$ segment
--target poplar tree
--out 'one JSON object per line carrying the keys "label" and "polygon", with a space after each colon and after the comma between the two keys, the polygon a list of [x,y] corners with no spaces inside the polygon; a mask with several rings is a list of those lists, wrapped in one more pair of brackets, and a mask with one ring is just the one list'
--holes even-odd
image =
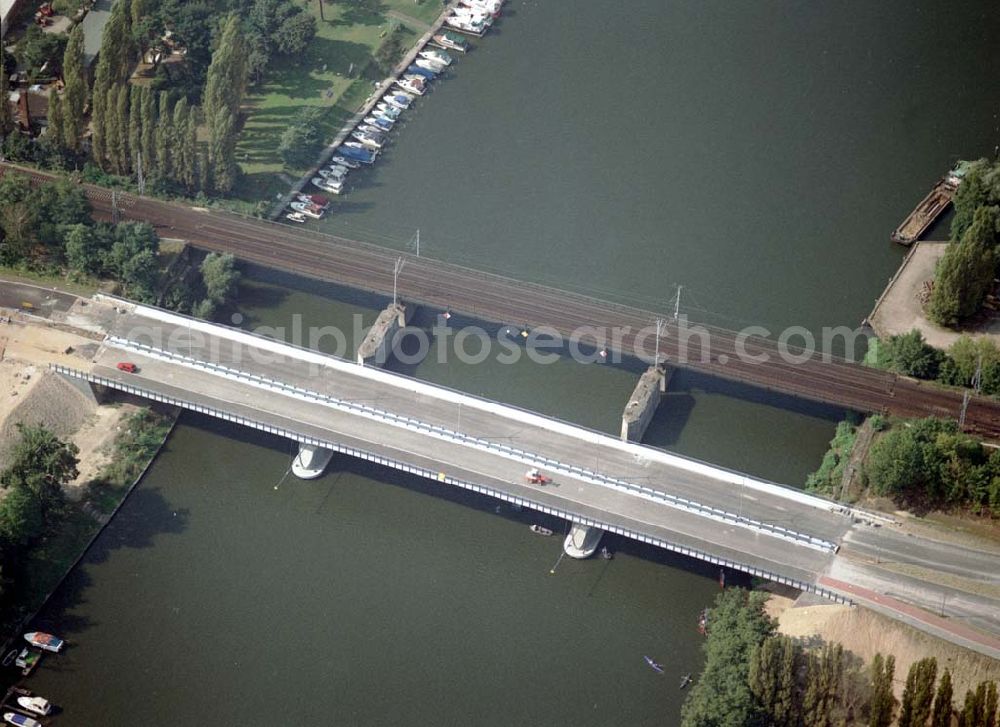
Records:
{"label": "poplar tree", "polygon": [[156,128],[156,151],[157,167],[161,176],[165,178],[172,178],[172,150],[173,138],[169,94],[166,90],[159,94],[158,117]]}
{"label": "poplar tree", "polygon": [[54,86],[51,87],[48,95],[47,126],[46,136],[52,144],[59,148],[63,147],[64,143],[65,122],[63,104],[61,99]]}
{"label": "poplar tree", "polygon": [[141,146],[144,168],[151,171],[156,168],[156,144],[155,140],[156,122],[155,100],[152,90],[149,86],[142,86],[141,91],[141,111],[140,109],[142,133]]}
{"label": "poplar tree", "polygon": [[119,88],[117,102],[117,120],[120,136],[120,147],[118,153],[120,165],[120,173],[125,174],[131,170],[131,156],[129,128],[130,85],[122,84]]}
{"label": "poplar tree", "polygon": [[209,149],[214,189],[224,193],[232,190],[238,171],[235,159],[237,121],[246,87],[248,70],[246,43],[238,16],[232,14],[226,21],[218,48],[214,51],[207,75],[203,107],[209,134]]}
{"label": "poplar tree", "polygon": [[902,697],[898,727],[924,727],[931,713],[937,665],[935,658],[929,657],[913,663],[909,669]]}
{"label": "poplar tree", "polygon": [[189,114],[189,109],[186,97],[182,97],[174,106],[172,122],[175,141],[173,147],[173,177],[176,182],[189,187],[194,175],[194,160],[189,157],[186,142],[188,136]]}
{"label": "poplar tree", "polygon": [[953,708],[952,702],[953,698],[953,687],[949,670],[945,669],[940,680],[934,700],[931,721],[931,727],[951,727],[951,719]]}
{"label": "poplar tree", "polygon": [[102,33],[102,41],[95,73],[93,93],[92,116],[93,135],[92,146],[95,162],[104,169],[114,164],[114,156],[120,152],[120,135],[116,136],[115,145],[110,145],[109,139],[115,131],[111,128],[116,125],[117,107],[117,93],[114,103],[109,103],[113,86],[127,79],[130,54],[130,24],[123,0],[118,0],[112,6],[110,15]]}
{"label": "poplar tree", "polygon": [[871,668],[872,674],[872,692],[870,704],[870,712],[869,727],[889,727],[892,723],[893,710],[895,701],[892,686],[894,674],[895,660],[893,655],[884,657],[880,654],[876,654],[873,660]]}
{"label": "poplar tree", "polygon": [[119,118],[117,113],[119,92],[119,86],[116,84],[109,87],[104,97],[104,121],[105,133],[104,148],[105,168],[117,173],[120,169],[121,136],[119,122]]}
{"label": "poplar tree", "polygon": [[986,692],[986,696],[984,705],[985,715],[984,714],[986,727],[996,727],[998,720],[998,691],[996,682],[991,681],[987,683]]}
{"label": "poplar tree", "polygon": [[[141,87],[130,84],[128,100],[128,133],[129,161],[134,168],[136,164],[136,157],[141,154],[142,130],[141,105]],[[148,164],[144,158],[143,165]]]}
{"label": "poplar tree", "polygon": [[95,164],[102,168],[106,167],[106,149],[107,127],[105,108],[106,110],[108,89],[100,90],[95,85],[91,108],[91,153]]}
{"label": "poplar tree", "polygon": [[751,661],[748,680],[751,689],[761,708],[769,717],[769,723],[775,727],[796,727],[800,721],[801,707],[797,695],[796,673],[803,658],[801,647],[789,636],[776,636],[766,639],[755,652]]}
{"label": "poplar tree", "polygon": [[65,144],[70,149],[79,150],[85,122],[85,112],[89,91],[84,60],[84,35],[81,25],[76,25],[70,33],[63,59],[64,140]]}
{"label": "poplar tree", "polygon": [[9,99],[9,80],[6,72],[0,63],[0,144],[4,141],[9,133],[13,132],[14,126],[14,118],[10,108]]}

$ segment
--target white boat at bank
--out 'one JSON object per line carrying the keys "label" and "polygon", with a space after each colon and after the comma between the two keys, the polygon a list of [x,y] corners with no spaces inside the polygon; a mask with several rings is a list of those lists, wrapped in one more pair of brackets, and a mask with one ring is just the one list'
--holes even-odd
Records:
{"label": "white boat at bank", "polygon": [[313,219],[322,219],[324,215],[323,211],[310,204],[296,201],[291,203],[290,206],[293,210]]}
{"label": "white boat at bank", "polygon": [[440,64],[444,66],[452,65],[453,59],[446,51],[433,48],[426,47],[418,54],[420,58],[432,61]]}
{"label": "white boat at bank", "polygon": [[41,716],[45,716],[51,713],[52,709],[52,704],[48,700],[36,695],[31,696],[19,696],[17,699],[18,706],[28,712],[34,714]]}

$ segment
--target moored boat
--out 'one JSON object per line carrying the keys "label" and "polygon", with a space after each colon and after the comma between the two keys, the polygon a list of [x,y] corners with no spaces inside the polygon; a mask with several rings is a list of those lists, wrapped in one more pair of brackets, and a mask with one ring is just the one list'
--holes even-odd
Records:
{"label": "moored boat", "polygon": [[372,164],[376,158],[377,152],[366,148],[360,144],[352,142],[344,142],[338,149],[338,154],[348,159],[351,159],[364,164]]}
{"label": "moored boat", "polygon": [[423,83],[411,78],[405,77],[396,80],[394,83],[400,88],[408,93],[419,95],[423,95],[425,92],[425,87]]}
{"label": "moored boat", "polygon": [[41,727],[41,723],[29,716],[14,712],[4,712],[3,715],[4,720],[9,724],[19,727]]}
{"label": "moored boat", "polygon": [[37,631],[24,634],[24,638],[29,644],[48,651],[57,652],[61,651],[65,645],[64,640],[51,634],[44,632]]}
{"label": "moored boat", "polygon": [[465,19],[477,24],[483,25],[485,27],[492,25],[494,19],[491,13],[476,7],[460,5],[453,10],[453,17]]}
{"label": "moored boat", "polygon": [[297,223],[304,223],[307,221],[307,217],[303,213],[294,211],[286,214],[285,218],[292,222]]}
{"label": "moored boat", "polygon": [[446,66],[445,65],[434,60],[422,58],[418,58],[410,68],[414,68],[414,72],[420,72],[415,69],[422,69],[431,72],[435,76],[443,72]]}
{"label": "moored boat", "polygon": [[52,705],[48,700],[36,695],[25,695],[17,697],[17,703],[19,707],[33,714],[45,716],[51,713],[52,709]]}
{"label": "moored boat", "polygon": [[452,15],[445,20],[446,25],[457,30],[474,35],[481,38],[486,33],[486,25],[481,21],[475,20],[469,16]]}
{"label": "moored boat", "polygon": [[341,156],[333,156],[330,161],[332,163],[352,169],[356,169],[360,168],[360,163],[354,160]]}
{"label": "moored boat", "polygon": [[412,104],[413,97],[405,93],[395,91],[383,97],[384,102],[401,110],[408,108]]}
{"label": "moored boat", "polygon": [[29,647],[25,647],[17,654],[14,660],[14,664],[16,668],[21,669],[21,673],[26,676],[30,674],[39,664],[43,655],[41,651]]}
{"label": "moored boat", "polygon": [[425,59],[442,64],[444,66],[450,66],[454,59],[444,50],[428,47],[426,47],[418,53],[419,57]]}
{"label": "moored boat", "polygon": [[461,52],[467,52],[468,48],[468,41],[458,34],[448,31],[444,31],[434,35],[432,40],[443,48],[449,50],[455,50]]}
{"label": "moored boat", "polygon": [[329,180],[322,177],[313,177],[310,182],[318,188],[324,191],[339,195],[342,193],[344,186],[342,181],[333,180]]}
{"label": "moored boat", "polygon": [[356,130],[351,133],[352,137],[364,145],[376,149],[381,149],[384,143],[384,138],[379,135],[364,131]]}
{"label": "moored boat", "polygon": [[489,13],[495,18],[500,16],[503,4],[503,0],[460,0],[460,4],[466,6]]}
{"label": "moored boat", "polygon": [[549,536],[553,535],[553,531],[551,529],[535,524],[530,525],[530,530],[534,533],[545,536]]}
{"label": "moored boat", "polygon": [[331,202],[328,198],[322,195],[300,193],[297,196],[297,201],[308,203],[325,210],[330,206]]}
{"label": "moored boat", "polygon": [[293,202],[289,205],[292,209],[306,216],[321,220],[325,213],[320,209],[308,204],[301,202]]}
{"label": "moored boat", "polygon": [[438,71],[435,68],[427,67],[418,64],[429,64],[429,62],[421,59],[419,59],[407,68],[407,74],[418,76],[427,80],[433,80],[438,75]]}
{"label": "moored boat", "polygon": [[364,119],[364,123],[375,127],[382,131],[388,131],[394,127],[394,121],[385,117],[371,115],[373,116],[368,116]]}
{"label": "moored boat", "polygon": [[383,101],[376,105],[375,110],[377,113],[391,120],[397,121],[403,111],[399,107],[391,105]]}

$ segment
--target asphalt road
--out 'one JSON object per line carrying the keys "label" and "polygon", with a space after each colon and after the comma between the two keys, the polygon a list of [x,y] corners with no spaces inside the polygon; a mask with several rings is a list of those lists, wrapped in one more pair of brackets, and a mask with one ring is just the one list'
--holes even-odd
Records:
{"label": "asphalt road", "polygon": [[[663,314],[602,301],[570,292],[514,280],[297,227],[123,194],[118,202],[121,218],[148,221],[164,236],[182,238],[201,248],[231,253],[246,261],[389,296],[393,289],[393,266],[399,256],[407,260],[398,278],[399,296],[406,301],[467,314],[488,321],[533,327],[548,326],[567,337],[582,326],[623,331],[618,343],[609,342],[609,347],[653,358],[653,336],[637,337],[637,332],[650,328]],[[676,325],[668,321],[659,351],[673,364],[782,393],[865,412],[884,412],[907,417],[934,416],[958,418],[962,405],[962,393],[836,359],[824,360],[817,354],[795,363],[786,359],[773,339],[742,337],[736,332],[705,325],[709,337],[691,336],[684,347]],[[983,397],[971,398],[964,423],[967,430],[993,440],[1000,439],[1000,402]],[[108,218],[112,212],[110,191],[84,184],[96,215]],[[31,170],[30,176],[38,181],[50,177]],[[749,360],[763,355],[767,361]]]}
{"label": "asphalt road", "polygon": [[0,280],[0,308],[19,310],[41,317],[49,317],[54,311],[67,312],[78,298],[72,294],[62,293],[27,283]]}

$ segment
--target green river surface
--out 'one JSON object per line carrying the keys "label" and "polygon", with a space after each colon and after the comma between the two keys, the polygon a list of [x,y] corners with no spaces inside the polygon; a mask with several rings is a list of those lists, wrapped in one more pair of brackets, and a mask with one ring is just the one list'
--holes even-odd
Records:
{"label": "green river surface", "polygon": [[[513,1],[497,27],[408,113],[394,142],[374,168],[360,173],[323,229],[403,249],[419,227],[421,254],[667,311],[678,283],[684,286],[680,307],[693,318],[728,327],[857,325],[904,253],[888,243],[888,234],[954,160],[991,154],[997,139],[998,22],[993,2],[898,1],[821,3],[633,0],[629,3]],[[562,533],[565,525],[352,460],[336,459],[324,478],[306,483],[287,476],[290,443],[186,414],[146,477],[35,624],[71,640],[67,653],[47,659],[29,686],[63,706],[59,725],[677,725],[682,699],[679,677],[702,667],[696,615],[718,592],[715,569],[609,538],[615,560],[562,561],[552,576],[561,541],[528,532],[539,521]],[[675,377],[645,442],[796,486],[816,467],[842,412],[680,372]],[[403,372],[614,433],[637,371],[572,363],[473,366],[429,360]],[[244,325],[338,325],[349,329],[352,314],[369,322],[386,301],[249,267],[241,296]],[[645,653],[666,665],[663,677],[645,667]]]}

